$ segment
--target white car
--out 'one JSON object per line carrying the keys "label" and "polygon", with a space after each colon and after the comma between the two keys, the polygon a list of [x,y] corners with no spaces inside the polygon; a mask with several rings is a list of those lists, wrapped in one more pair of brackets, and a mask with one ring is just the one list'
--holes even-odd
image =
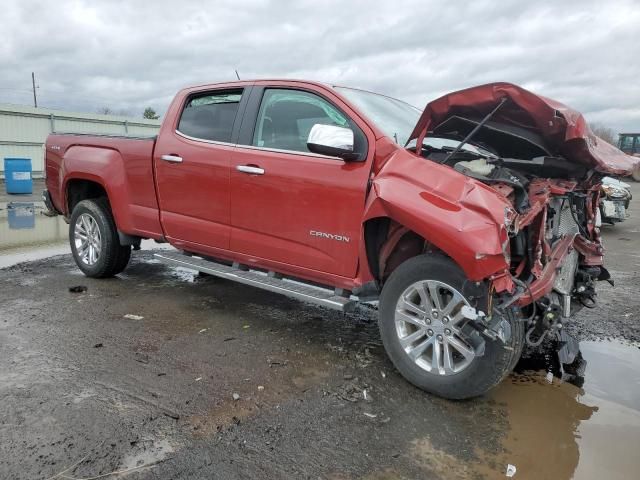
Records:
{"label": "white car", "polygon": [[604,177],[602,180],[602,190],[600,204],[600,210],[602,222],[613,224],[621,222],[625,220],[632,196],[629,184],[611,177]]}

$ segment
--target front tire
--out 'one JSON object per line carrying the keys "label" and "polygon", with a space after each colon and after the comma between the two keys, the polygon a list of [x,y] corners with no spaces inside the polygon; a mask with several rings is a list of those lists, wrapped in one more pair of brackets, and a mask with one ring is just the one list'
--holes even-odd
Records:
{"label": "front tire", "polygon": [[69,224],[69,237],[72,254],[77,265],[86,276],[94,278],[102,278],[111,277],[123,271],[126,267],[129,261],[131,253],[131,246],[120,246],[118,234],[108,202],[104,197],[96,199],[83,200],[74,207]]}
{"label": "front tire", "polygon": [[511,328],[511,337],[505,346],[500,340],[489,340],[465,324],[461,311],[465,304],[487,312],[487,297],[475,298],[473,302],[462,294],[467,279],[462,270],[452,261],[444,256],[421,255],[405,261],[391,275],[385,285],[380,298],[380,314],[379,323],[381,335],[385,348],[394,365],[406,379],[416,386],[426,391],[448,399],[464,399],[482,395],[502,380],[512,369],[520,356],[524,342],[524,327],[522,322],[508,320]]}

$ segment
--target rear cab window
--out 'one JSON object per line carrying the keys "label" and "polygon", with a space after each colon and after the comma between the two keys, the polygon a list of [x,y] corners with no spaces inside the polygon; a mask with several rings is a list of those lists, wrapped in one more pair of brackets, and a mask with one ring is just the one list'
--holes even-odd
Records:
{"label": "rear cab window", "polygon": [[178,125],[177,131],[182,134],[195,139],[231,143],[233,129],[242,96],[242,89],[214,92],[199,93],[188,98],[181,115]]}

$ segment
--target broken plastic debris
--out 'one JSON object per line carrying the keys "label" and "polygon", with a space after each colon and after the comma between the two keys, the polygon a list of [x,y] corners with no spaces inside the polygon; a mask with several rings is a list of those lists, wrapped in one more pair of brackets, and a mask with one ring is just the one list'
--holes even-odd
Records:
{"label": "broken plastic debris", "polygon": [[464,305],[461,310],[461,313],[463,317],[468,319],[471,320],[477,320],[478,318],[482,318],[486,316],[485,313],[467,305]]}
{"label": "broken plastic debris", "polygon": [[233,393],[232,397],[234,401],[236,401],[240,399],[240,395],[236,393]]}
{"label": "broken plastic debris", "polygon": [[124,317],[125,318],[133,320],[140,320],[144,319],[144,317],[139,315],[131,314],[125,314]]}
{"label": "broken plastic debris", "polygon": [[194,380],[197,382],[198,382],[202,380],[202,377],[199,377]]}
{"label": "broken plastic debris", "polygon": [[249,329],[250,327],[250,325],[245,325],[241,328],[245,329]]}
{"label": "broken plastic debris", "polygon": [[257,387],[259,391],[263,391],[265,387],[261,385],[260,385]]}
{"label": "broken plastic debris", "polygon": [[514,476],[516,472],[516,467],[513,465],[508,463],[506,473],[506,477],[512,477]]}
{"label": "broken plastic debris", "polygon": [[383,371],[380,372],[380,373],[383,379],[386,378],[386,373]]}
{"label": "broken plastic debris", "polygon": [[363,391],[363,396],[364,400],[368,400],[367,390],[365,388]]}
{"label": "broken plastic debris", "polygon": [[554,378],[553,372],[549,371],[548,371],[545,378],[546,378],[546,380],[549,384],[553,383],[553,376]]}
{"label": "broken plastic debris", "polygon": [[208,329],[209,328],[205,328],[201,329],[198,333],[203,333],[207,331]]}
{"label": "broken plastic debris", "polygon": [[364,415],[370,418],[377,418],[377,415],[375,414],[370,413],[366,412],[364,412]]}

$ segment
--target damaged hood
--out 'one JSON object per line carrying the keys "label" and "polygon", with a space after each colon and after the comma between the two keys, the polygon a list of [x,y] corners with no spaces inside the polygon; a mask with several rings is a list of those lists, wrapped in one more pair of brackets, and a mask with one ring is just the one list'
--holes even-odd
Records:
{"label": "damaged hood", "polygon": [[469,132],[506,97],[506,101],[487,123],[474,137],[471,143],[478,142],[491,148],[502,157],[522,157],[522,153],[532,159],[537,156],[564,157],[568,162],[580,164],[606,174],[621,175],[630,175],[638,161],[593,134],[582,114],[554,100],[535,94],[515,85],[507,83],[493,83],[450,93],[431,102],[427,105],[409,138],[421,142],[428,136],[446,137],[461,140]]}

